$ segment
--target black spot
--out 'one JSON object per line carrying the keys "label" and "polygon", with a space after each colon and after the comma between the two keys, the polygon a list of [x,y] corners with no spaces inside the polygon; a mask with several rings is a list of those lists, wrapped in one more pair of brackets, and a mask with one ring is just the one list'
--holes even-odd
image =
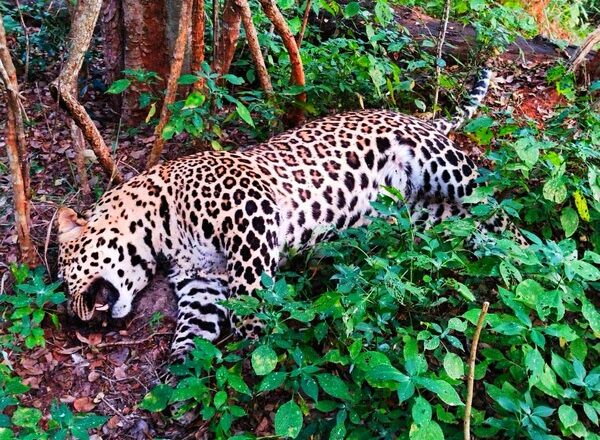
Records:
{"label": "black spot", "polygon": [[448,183],[450,181],[450,177],[451,178],[449,173],[448,170],[444,170],[442,173],[442,179],[444,183]]}
{"label": "black spot", "polygon": [[344,179],[345,184],[349,191],[353,191],[355,186],[355,179],[352,173],[348,172],[346,172],[345,177],[345,181]]}
{"label": "black spot", "polygon": [[383,153],[388,150],[391,146],[389,139],[380,137],[376,139],[376,144],[377,148],[380,153]]}

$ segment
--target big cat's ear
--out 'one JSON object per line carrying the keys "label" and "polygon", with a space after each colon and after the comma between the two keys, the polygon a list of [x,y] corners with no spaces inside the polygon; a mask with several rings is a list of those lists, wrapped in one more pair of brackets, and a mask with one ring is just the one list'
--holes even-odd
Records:
{"label": "big cat's ear", "polygon": [[83,233],[84,229],[88,222],[86,219],[78,215],[74,210],[62,206],[58,211],[57,221],[58,229],[58,239],[60,243],[68,242],[78,237]]}

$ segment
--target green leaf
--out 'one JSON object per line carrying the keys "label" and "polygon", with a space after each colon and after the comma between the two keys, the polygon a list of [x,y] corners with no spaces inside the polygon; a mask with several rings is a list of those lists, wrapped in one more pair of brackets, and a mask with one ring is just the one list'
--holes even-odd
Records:
{"label": "green leaf", "polygon": [[228,396],[226,392],[222,390],[221,390],[214,394],[213,400],[215,408],[219,409],[226,402],[228,398]]}
{"label": "green leaf", "polygon": [[559,418],[564,427],[568,428],[575,425],[578,421],[578,417],[577,413],[571,406],[563,404],[559,408],[558,412]]}
{"label": "green leaf", "polygon": [[192,74],[185,74],[180,76],[177,82],[180,85],[189,85],[193,84],[199,80],[201,78],[197,76]]}
{"label": "green leaf", "polygon": [[438,423],[434,421],[430,421],[425,424],[419,427],[412,426],[409,435],[409,440],[444,440],[444,435],[442,430]]}
{"label": "green leaf", "polygon": [[445,370],[449,377],[453,379],[461,379],[464,375],[464,363],[462,359],[458,355],[454,353],[448,352],[445,356],[443,361],[443,365]]}
{"label": "green leaf", "polygon": [[244,394],[251,395],[253,394],[248,386],[241,377],[237,374],[230,374],[227,379],[229,384],[234,390]]}
{"label": "green leaf", "polygon": [[318,386],[315,380],[308,376],[303,376],[300,384],[303,391],[316,402],[318,401]]}
{"label": "green leaf", "polygon": [[346,5],[346,6],[344,10],[344,15],[346,18],[350,18],[356,15],[360,12],[360,4],[357,2],[351,2]]}
{"label": "green leaf", "polygon": [[247,107],[242,103],[238,101],[236,105],[236,109],[238,114],[246,123],[252,127],[256,127],[255,126],[249,111]]}
{"label": "green leaf", "polygon": [[325,392],[331,396],[337,398],[344,400],[353,400],[350,394],[347,386],[345,382],[338,377],[328,373],[327,373],[317,375],[317,380],[321,388]]}
{"label": "green leaf", "polygon": [[251,358],[251,362],[254,370],[257,375],[261,376],[265,375],[269,373],[275,369],[277,364],[277,356],[275,352],[271,347],[266,345],[262,345],[257,348],[252,354]]}
{"label": "green leaf", "polygon": [[583,406],[584,413],[585,413],[589,420],[597,426],[598,426],[599,422],[598,414],[591,404],[587,404],[589,403],[584,403]]}
{"label": "green leaf", "polygon": [[600,334],[600,314],[594,305],[586,298],[583,302],[581,311],[583,315],[588,321],[594,333]]}
{"label": "green leaf", "polygon": [[409,377],[403,374],[397,369],[391,365],[385,364],[380,364],[367,371],[365,378],[370,385],[377,388],[398,389],[398,384],[406,383],[410,381]]}
{"label": "green leaf", "polygon": [[552,178],[545,183],[543,187],[543,194],[546,199],[554,202],[558,204],[562,204],[567,197],[567,189],[561,178]]}
{"label": "green leaf", "polygon": [[287,374],[284,372],[273,372],[265,376],[258,387],[258,391],[261,392],[269,391],[278,388],[282,385],[286,378]]}
{"label": "green leaf", "polygon": [[140,408],[151,412],[158,412],[163,410],[166,408],[173,393],[173,389],[168,385],[164,384],[160,384],[153,389],[144,397],[142,401],[139,405]]}
{"label": "green leaf", "polygon": [[600,270],[591,264],[584,261],[578,260],[574,260],[565,262],[565,268],[573,272],[578,275],[582,278],[588,281],[596,281],[600,279]]}
{"label": "green leaf", "polygon": [[463,404],[458,394],[452,386],[447,382],[443,380],[432,379],[428,378],[416,377],[412,379],[417,385],[422,386],[436,395],[445,403],[452,406],[462,406]]}
{"label": "green leaf", "polygon": [[413,420],[416,424],[420,426],[425,424],[431,420],[432,416],[432,408],[428,401],[423,398],[419,396],[414,399],[414,403],[411,412]]}
{"label": "green leaf", "polygon": [[206,99],[205,95],[201,93],[198,91],[193,91],[193,92],[189,94],[184,103],[184,109],[195,108],[199,107],[204,103]]}
{"label": "green leaf", "polygon": [[571,207],[567,207],[562,210],[560,219],[561,225],[565,233],[566,237],[572,236],[576,231],[578,227],[579,223],[579,216],[575,210]]}
{"label": "green leaf", "polygon": [[282,405],[277,411],[275,418],[275,432],[277,436],[288,438],[296,438],[300,432],[303,422],[303,417],[299,406],[292,400]]}
{"label": "green leaf", "polygon": [[12,416],[12,423],[17,426],[28,428],[34,428],[42,418],[42,412],[36,408],[32,408],[18,407]]}
{"label": "green leaf", "polygon": [[123,92],[125,90],[131,85],[131,81],[128,79],[124,78],[116,81],[112,83],[108,90],[107,89],[106,93],[113,94],[119,94]]}

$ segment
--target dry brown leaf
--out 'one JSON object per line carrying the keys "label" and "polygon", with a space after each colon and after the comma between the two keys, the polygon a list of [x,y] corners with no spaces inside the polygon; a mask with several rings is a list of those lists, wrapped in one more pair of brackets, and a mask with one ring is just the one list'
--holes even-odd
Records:
{"label": "dry brown leaf", "polygon": [[93,401],[91,397],[85,396],[87,397],[76,398],[73,404],[73,405],[76,411],[81,412],[88,412],[92,411],[95,407],[96,406]]}

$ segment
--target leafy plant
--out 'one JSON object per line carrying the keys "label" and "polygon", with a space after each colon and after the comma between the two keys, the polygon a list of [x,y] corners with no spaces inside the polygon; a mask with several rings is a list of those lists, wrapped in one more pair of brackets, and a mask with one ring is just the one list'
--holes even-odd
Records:
{"label": "leafy plant", "polygon": [[41,325],[45,318],[49,317],[53,324],[58,328],[59,322],[55,312],[49,308],[66,301],[65,295],[59,291],[60,282],[45,284],[43,266],[30,271],[25,265],[18,266],[14,265],[10,268],[15,281],[14,291],[11,295],[0,291],[0,305],[1,317],[3,321],[8,321],[9,325],[8,330],[11,335],[4,335],[0,343],[11,345],[22,338],[26,347],[30,349],[36,346],[45,346],[45,340],[44,331]]}

